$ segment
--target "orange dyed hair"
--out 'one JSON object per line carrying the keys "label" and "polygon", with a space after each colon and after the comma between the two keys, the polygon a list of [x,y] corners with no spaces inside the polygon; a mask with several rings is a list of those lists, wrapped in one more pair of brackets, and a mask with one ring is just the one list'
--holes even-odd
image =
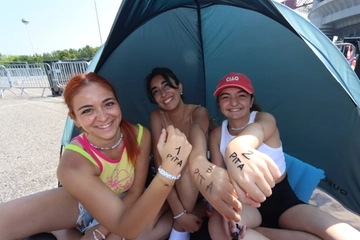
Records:
{"label": "orange dyed hair", "polygon": [[[97,74],[92,72],[88,72],[90,73],[80,74],[73,77],[69,80],[65,88],[63,95],[65,102],[69,110],[69,115],[72,119],[75,117],[73,109],[73,99],[76,94],[84,87],[90,84],[96,84],[112,92],[116,99],[119,105],[120,105],[119,101],[114,88],[108,81]],[[124,142],[127,154],[132,165],[135,166],[135,162],[139,152],[139,145],[137,142],[137,136],[134,131],[130,123],[124,120],[121,120],[120,127],[122,131],[123,135]]]}

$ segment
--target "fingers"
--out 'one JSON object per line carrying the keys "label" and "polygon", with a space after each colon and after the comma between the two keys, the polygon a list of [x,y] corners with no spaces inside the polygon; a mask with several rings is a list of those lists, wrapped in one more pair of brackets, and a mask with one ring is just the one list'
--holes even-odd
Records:
{"label": "fingers", "polygon": [[243,239],[245,237],[246,233],[246,229],[247,229],[246,225],[242,225],[242,226],[237,225],[238,229],[239,227],[240,233],[239,239]]}
{"label": "fingers", "polygon": [[237,229],[236,222],[232,220],[231,220],[228,222],[231,235],[236,232]]}
{"label": "fingers", "polygon": [[[222,201],[216,206],[216,210],[223,216],[226,221],[228,221],[232,220],[237,222],[241,220],[241,217],[238,212],[242,209],[242,205],[241,204],[236,198],[229,194],[229,195],[233,197],[234,198],[230,201]],[[241,209],[238,211],[234,210],[236,209]]]}
{"label": "fingers", "polygon": [[[258,194],[261,194],[260,197],[260,198],[262,201],[255,200],[251,195],[251,194],[246,192],[236,184],[234,184],[234,187],[237,193],[238,197],[242,203],[256,208],[260,207],[260,202],[262,202],[267,198],[265,197],[262,193],[259,189]],[[263,198],[264,200],[262,200]]]}
{"label": "fingers", "polygon": [[158,149],[164,145],[166,141],[167,135],[167,131],[163,128],[158,141],[157,147]]}
{"label": "fingers", "polygon": [[[272,184],[273,182],[274,184],[275,180],[281,177],[281,173],[277,165],[276,164],[268,155],[264,154],[264,160],[266,161],[268,170],[269,170],[272,177],[272,179],[269,178],[268,182],[272,180]],[[274,185],[271,186],[274,187]],[[269,184],[271,185],[270,182]]]}

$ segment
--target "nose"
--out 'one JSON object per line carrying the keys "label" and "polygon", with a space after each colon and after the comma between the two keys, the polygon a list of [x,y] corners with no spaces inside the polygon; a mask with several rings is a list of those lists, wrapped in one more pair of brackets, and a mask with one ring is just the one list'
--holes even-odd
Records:
{"label": "nose", "polygon": [[230,101],[230,105],[232,106],[236,106],[237,104],[238,103],[236,98],[231,98]]}
{"label": "nose", "polygon": [[108,116],[107,112],[103,109],[99,109],[97,112],[97,119],[100,121],[104,121],[106,120]]}
{"label": "nose", "polygon": [[163,98],[166,94],[166,91],[163,89],[159,89],[161,95]]}

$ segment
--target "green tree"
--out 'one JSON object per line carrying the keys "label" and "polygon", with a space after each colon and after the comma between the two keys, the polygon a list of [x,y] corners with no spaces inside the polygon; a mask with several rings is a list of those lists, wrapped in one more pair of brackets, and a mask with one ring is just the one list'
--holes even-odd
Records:
{"label": "green tree", "polygon": [[99,49],[99,47],[91,47],[87,44],[86,46],[77,50],[72,48],[68,49],[61,50],[57,50],[50,53],[44,53],[41,55],[37,54],[33,55],[4,55],[0,53],[0,61],[3,62],[21,62],[36,63],[40,63],[44,61],[50,61],[59,60],[63,61],[70,60],[87,60],[87,61],[91,60]]}

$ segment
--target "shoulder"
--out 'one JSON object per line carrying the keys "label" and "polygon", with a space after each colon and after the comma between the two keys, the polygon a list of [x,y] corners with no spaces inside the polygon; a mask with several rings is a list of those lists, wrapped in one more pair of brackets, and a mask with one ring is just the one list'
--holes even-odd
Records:
{"label": "shoulder", "polygon": [[84,148],[80,142],[79,142],[77,138],[82,136],[82,134],[79,135],[75,137],[70,141],[68,145],[74,145],[84,149]]}
{"label": "shoulder", "polygon": [[222,125],[221,125],[217,127],[210,132],[210,138],[220,139],[222,129]]}
{"label": "shoulder", "polygon": [[192,116],[195,117],[206,117],[206,119],[209,119],[209,112],[207,108],[206,110],[206,108],[199,105],[195,105],[191,104],[192,112]]}
{"label": "shoulder", "polygon": [[[60,182],[61,182],[66,178],[68,177],[70,172],[73,172],[78,174],[81,173],[81,174],[86,173],[97,174],[97,171],[99,171],[98,167],[97,167],[87,159],[84,155],[79,152],[68,149],[65,149],[61,157],[57,170],[57,175]],[[70,144],[77,146],[82,149],[83,149],[82,145],[76,141],[72,141]]]}
{"label": "shoulder", "polygon": [[267,112],[257,112],[255,120],[255,122],[261,121],[265,121],[276,122],[276,121],[275,117],[271,114]]}
{"label": "shoulder", "polygon": [[192,104],[190,105],[192,108],[194,113],[195,112],[204,112],[208,113],[208,112],[207,108],[204,107],[200,105],[196,105]]}
{"label": "shoulder", "polygon": [[137,137],[139,134],[140,129],[142,129],[142,138],[146,138],[150,137],[150,133],[149,129],[140,124],[134,124],[130,123],[130,124],[133,129],[133,130]]}
{"label": "shoulder", "polygon": [[164,113],[161,113],[161,109],[157,109],[153,110],[150,114],[150,120],[154,120],[160,118],[162,117],[160,116]]}

